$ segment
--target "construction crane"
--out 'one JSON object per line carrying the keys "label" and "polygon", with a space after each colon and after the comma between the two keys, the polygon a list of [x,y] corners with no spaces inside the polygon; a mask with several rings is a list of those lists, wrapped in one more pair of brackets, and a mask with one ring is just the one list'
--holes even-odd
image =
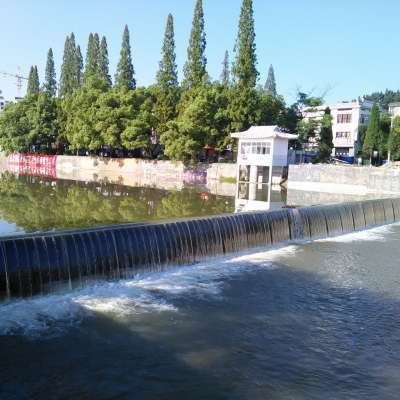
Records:
{"label": "construction crane", "polygon": [[0,74],[4,76],[7,76],[16,78],[16,82],[17,92],[18,97],[21,97],[21,91],[23,84],[23,80],[28,80],[28,78],[21,75],[20,68],[20,67],[17,68],[17,72],[18,73],[14,74],[8,72],[0,71]]}

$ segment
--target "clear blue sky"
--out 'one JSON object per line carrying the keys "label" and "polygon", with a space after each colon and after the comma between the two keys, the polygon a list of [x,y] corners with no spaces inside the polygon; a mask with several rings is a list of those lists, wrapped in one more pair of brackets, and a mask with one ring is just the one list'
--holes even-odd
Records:
{"label": "clear blue sky", "polygon": [[[279,92],[291,103],[298,87],[305,91],[314,90],[316,96],[327,90],[326,101],[350,100],[360,95],[378,90],[400,88],[400,52],[397,44],[400,31],[400,0],[338,0],[334,1],[316,0],[254,0],[257,40],[258,67],[260,74],[260,84],[265,82],[267,70],[270,63],[274,65]],[[147,85],[153,82],[157,70],[166,17],[169,12],[174,15],[178,65],[180,77],[185,58],[195,0],[4,0],[0,0],[1,29],[0,50],[0,71],[16,72],[19,65],[23,74],[27,75],[31,64],[38,65],[40,77],[43,77],[47,48],[52,47],[54,51],[58,78],[65,36],[73,30],[81,47],[85,51],[88,34],[95,31],[108,38],[111,71],[113,76],[119,54],[122,31],[125,23],[129,24],[136,77],[139,85]],[[241,0],[203,0],[206,22],[208,70],[212,78],[218,78],[221,70],[221,64],[225,50],[232,52],[236,36]],[[15,79],[0,76],[0,88],[7,99],[16,96]]]}

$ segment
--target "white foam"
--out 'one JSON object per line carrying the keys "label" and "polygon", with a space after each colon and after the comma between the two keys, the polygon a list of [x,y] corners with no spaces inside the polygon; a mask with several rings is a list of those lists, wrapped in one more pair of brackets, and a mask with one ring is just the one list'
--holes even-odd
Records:
{"label": "white foam", "polygon": [[164,272],[142,274],[134,279],[122,280],[115,282],[101,282],[89,287],[74,290],[68,293],[50,295],[21,300],[16,300],[0,305],[0,335],[21,335],[35,336],[47,333],[53,335],[64,331],[72,325],[78,324],[85,318],[89,318],[97,313],[105,315],[111,318],[122,320],[128,316],[149,312],[178,312],[173,303],[173,298],[187,294],[198,297],[207,297],[211,296],[218,298],[221,294],[224,278],[242,273],[256,268],[274,268],[273,261],[284,256],[291,256],[295,254],[297,246],[288,246],[267,251],[248,253],[242,253],[238,256],[221,258],[195,265],[174,268]]}
{"label": "white foam", "polygon": [[335,237],[326,238],[317,240],[317,242],[329,242],[346,243],[350,243],[356,241],[384,241],[387,234],[394,231],[396,228],[396,226],[400,226],[400,222],[397,222],[389,225],[385,225],[365,230],[355,232]]}

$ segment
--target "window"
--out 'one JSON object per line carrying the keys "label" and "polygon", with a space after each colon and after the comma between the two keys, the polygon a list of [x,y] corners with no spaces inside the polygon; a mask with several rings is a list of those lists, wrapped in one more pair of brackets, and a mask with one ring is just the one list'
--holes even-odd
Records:
{"label": "window", "polygon": [[347,123],[351,123],[352,119],[352,114],[338,114],[337,117],[337,123],[342,124]]}
{"label": "window", "polygon": [[364,125],[368,124],[368,119],[369,121],[368,115],[362,114],[360,116],[360,124]]}
{"label": "window", "polygon": [[241,153],[242,155],[251,154],[266,155],[270,154],[270,150],[271,144],[270,142],[245,142],[241,144],[240,154]]}
{"label": "window", "polygon": [[351,133],[349,132],[336,132],[336,139],[349,139],[351,137]]}
{"label": "window", "polygon": [[335,148],[335,155],[338,156],[349,156],[349,152],[350,148],[343,148],[337,147],[339,148]]}

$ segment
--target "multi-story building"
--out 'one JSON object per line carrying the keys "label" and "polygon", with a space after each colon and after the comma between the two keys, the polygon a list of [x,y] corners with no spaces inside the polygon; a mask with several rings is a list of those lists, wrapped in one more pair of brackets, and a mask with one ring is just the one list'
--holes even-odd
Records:
{"label": "multi-story building", "polygon": [[392,118],[394,118],[400,116],[400,102],[393,102],[395,103],[390,103],[388,106],[388,111]]}
{"label": "multi-story building", "polygon": [[[303,115],[306,120],[314,119],[321,120],[326,108],[329,107],[331,111],[333,140],[334,148],[332,152],[333,156],[345,158],[351,161],[359,150],[360,144],[359,131],[359,127],[366,124],[367,126],[373,103],[368,100],[361,99],[351,102],[344,102],[305,109]],[[315,146],[316,141],[313,137],[310,142],[311,147]]]}

